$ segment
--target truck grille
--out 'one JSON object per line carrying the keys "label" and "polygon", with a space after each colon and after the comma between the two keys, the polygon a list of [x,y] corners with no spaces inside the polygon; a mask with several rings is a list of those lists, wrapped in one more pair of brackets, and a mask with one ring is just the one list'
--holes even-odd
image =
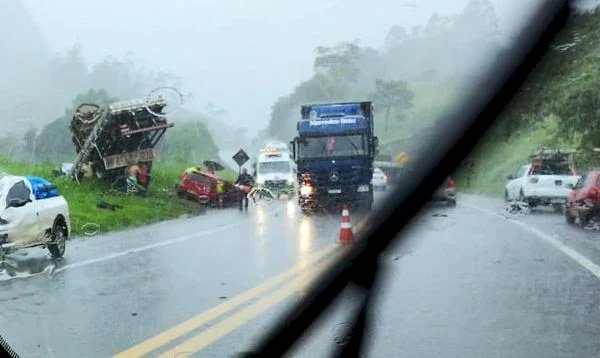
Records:
{"label": "truck grille", "polygon": [[281,189],[286,187],[287,181],[285,180],[267,180],[266,182],[265,180],[265,185],[267,188],[274,189]]}
{"label": "truck grille", "polygon": [[322,170],[316,171],[312,173],[312,178],[317,186],[343,186],[356,184],[361,182],[361,174],[359,170],[353,169],[335,169],[331,170]]}

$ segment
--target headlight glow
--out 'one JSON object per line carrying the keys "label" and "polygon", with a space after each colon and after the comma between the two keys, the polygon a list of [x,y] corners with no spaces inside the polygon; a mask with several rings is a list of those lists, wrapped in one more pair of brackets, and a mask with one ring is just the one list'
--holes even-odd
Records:
{"label": "headlight glow", "polygon": [[357,192],[368,192],[369,190],[369,186],[367,185],[359,185],[357,189]]}
{"label": "headlight glow", "polygon": [[313,190],[312,186],[308,185],[302,185],[300,188],[300,194],[303,196],[307,196],[312,194]]}

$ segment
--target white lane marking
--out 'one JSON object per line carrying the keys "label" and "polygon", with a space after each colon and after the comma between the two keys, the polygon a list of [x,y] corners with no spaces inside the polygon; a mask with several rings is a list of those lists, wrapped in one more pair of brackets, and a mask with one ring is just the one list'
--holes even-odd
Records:
{"label": "white lane marking", "polygon": [[149,245],[130,249],[120,252],[71,264],[66,265],[55,270],[54,274],[68,269],[81,267],[113,259],[131,254],[145,251],[185,241],[199,237],[204,236],[228,229],[242,224],[245,220],[243,220],[230,224],[211,229],[198,233],[183,236]]}
{"label": "white lane marking", "polygon": [[[600,280],[600,267],[589,259],[567,245],[538,229],[532,227],[520,221],[511,220],[510,222],[518,226],[522,229],[531,233],[554,247],[570,258],[589,271]],[[463,205],[488,214],[505,219],[509,219],[509,218],[492,211],[469,204],[463,203]]]}

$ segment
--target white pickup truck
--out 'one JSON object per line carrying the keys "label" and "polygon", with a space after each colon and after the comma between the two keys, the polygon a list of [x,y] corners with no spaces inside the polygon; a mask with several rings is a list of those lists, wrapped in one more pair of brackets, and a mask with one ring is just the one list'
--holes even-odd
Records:
{"label": "white pickup truck", "polygon": [[47,247],[52,257],[59,258],[64,255],[66,242],[70,232],[69,210],[66,200],[58,194],[55,186],[41,177],[4,175],[0,174],[0,257],[14,250],[28,247],[41,246]]}
{"label": "white pickup truck", "polygon": [[566,200],[571,189],[577,182],[580,177],[573,174],[568,167],[564,168],[555,168],[554,170],[536,171],[532,169],[532,164],[522,165],[514,174],[508,176],[508,181],[505,187],[505,199],[508,201],[515,200],[527,202],[530,207],[541,206],[552,206],[558,211],[564,207]]}

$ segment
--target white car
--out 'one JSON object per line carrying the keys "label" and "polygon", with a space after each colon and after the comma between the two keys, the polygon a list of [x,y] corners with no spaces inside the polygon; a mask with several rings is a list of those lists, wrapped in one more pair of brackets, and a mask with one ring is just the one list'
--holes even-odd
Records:
{"label": "white car", "polygon": [[0,175],[0,257],[14,250],[28,247],[41,246],[47,247],[52,257],[59,258],[64,255],[66,243],[70,232],[69,210],[66,200],[58,194],[55,185],[40,177],[24,176]]}
{"label": "white car", "polygon": [[384,190],[386,189],[387,185],[387,177],[384,172],[380,169],[378,168],[374,168],[372,179],[372,185],[375,190],[379,189]]}
{"label": "white car", "polygon": [[572,187],[577,183],[579,176],[574,175],[568,168],[558,168],[555,170],[534,171],[531,164],[521,166],[514,174],[508,176],[508,181],[505,187],[505,197],[506,201],[510,201],[515,200],[527,202],[532,207],[540,205],[551,205],[558,209],[562,209],[570,192]]}

